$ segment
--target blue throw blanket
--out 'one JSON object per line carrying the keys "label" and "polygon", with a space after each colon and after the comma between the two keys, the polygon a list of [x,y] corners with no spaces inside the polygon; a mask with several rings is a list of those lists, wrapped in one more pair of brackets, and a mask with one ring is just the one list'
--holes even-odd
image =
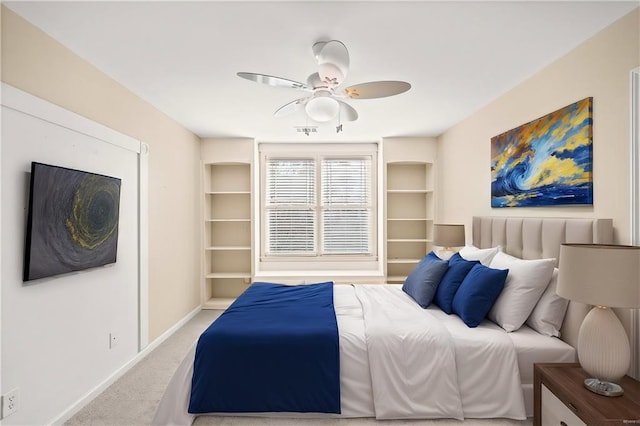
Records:
{"label": "blue throw blanket", "polygon": [[196,349],[189,412],[194,414],[217,412],[235,413],[244,412],[301,412],[340,413],[339,337],[333,302],[333,282],[292,286],[266,283],[253,283],[200,337]]}

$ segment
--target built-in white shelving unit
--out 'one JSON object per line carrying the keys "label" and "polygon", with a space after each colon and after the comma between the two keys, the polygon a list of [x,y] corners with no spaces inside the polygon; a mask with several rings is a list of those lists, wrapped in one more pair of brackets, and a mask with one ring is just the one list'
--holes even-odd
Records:
{"label": "built-in white shelving unit", "polygon": [[435,210],[435,150],[431,139],[387,140],[384,145],[385,163],[385,229],[386,255],[385,274],[387,283],[402,283],[420,260],[432,249],[433,243],[432,239]]}
{"label": "built-in white shelving unit", "polygon": [[203,143],[203,235],[202,239],[203,257],[202,307],[206,309],[225,309],[251,284],[252,272],[252,156],[233,144],[248,141],[206,140]]}

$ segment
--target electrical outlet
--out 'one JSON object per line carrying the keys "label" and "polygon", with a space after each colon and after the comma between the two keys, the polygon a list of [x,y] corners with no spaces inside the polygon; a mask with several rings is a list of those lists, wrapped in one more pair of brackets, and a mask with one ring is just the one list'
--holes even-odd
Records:
{"label": "electrical outlet", "polygon": [[112,349],[117,345],[118,341],[118,340],[115,334],[113,333],[109,333],[109,349]]}
{"label": "electrical outlet", "polygon": [[2,417],[0,418],[5,418],[14,413],[18,410],[19,396],[19,389],[17,388],[9,392],[8,392],[2,396]]}

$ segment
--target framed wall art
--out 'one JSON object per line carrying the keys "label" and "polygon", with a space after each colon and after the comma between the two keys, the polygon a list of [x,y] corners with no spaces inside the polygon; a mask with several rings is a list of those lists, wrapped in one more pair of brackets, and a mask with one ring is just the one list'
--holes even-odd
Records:
{"label": "framed wall art", "polygon": [[116,262],[121,179],[37,162],[32,162],[24,264],[23,281],[27,281],[97,267]]}
{"label": "framed wall art", "polygon": [[491,206],[499,208],[504,207],[525,207],[593,204],[592,151],[592,127],[593,123],[592,110],[593,98],[588,97],[544,116],[491,138]]}

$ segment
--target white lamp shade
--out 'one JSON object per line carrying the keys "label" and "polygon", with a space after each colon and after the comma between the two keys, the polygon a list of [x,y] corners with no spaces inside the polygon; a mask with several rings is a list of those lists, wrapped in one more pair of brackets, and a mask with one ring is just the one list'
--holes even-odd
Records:
{"label": "white lamp shade", "polygon": [[634,246],[587,244],[563,244],[560,249],[559,270],[557,289],[557,294],[565,298],[587,304],[623,308],[640,308],[640,247]]}
{"label": "white lamp shade", "polygon": [[588,373],[600,381],[617,381],[628,371],[631,356],[629,340],[623,326],[613,311],[608,307],[629,308],[640,307],[640,247],[616,245],[578,244],[563,244],[560,249],[559,272],[556,293],[562,297],[594,306],[584,319],[579,332],[578,341],[578,355],[581,366]]}
{"label": "white lamp shade", "polygon": [[611,309],[600,307],[594,307],[586,316],[580,328],[578,340],[578,355],[581,366],[588,373],[598,379],[615,382],[627,373],[630,363],[630,344],[626,333],[618,318]]}
{"label": "white lamp shade", "polygon": [[434,224],[434,243],[436,246],[447,247],[460,247],[465,245],[465,236],[464,225],[452,224]]}

